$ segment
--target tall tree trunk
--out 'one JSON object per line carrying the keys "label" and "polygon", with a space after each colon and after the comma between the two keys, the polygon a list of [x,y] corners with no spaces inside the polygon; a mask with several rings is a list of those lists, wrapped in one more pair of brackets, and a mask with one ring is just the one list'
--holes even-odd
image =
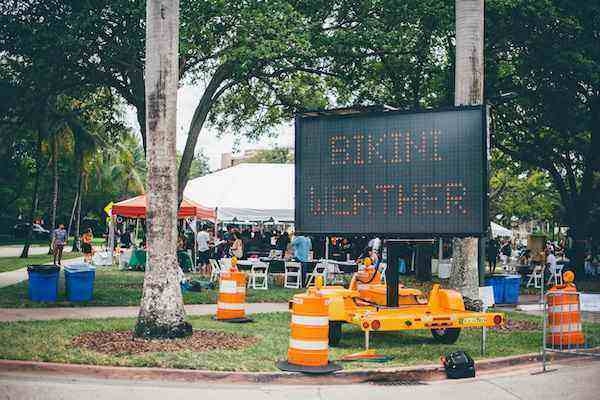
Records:
{"label": "tall tree trunk", "polygon": [[[52,173],[53,185],[52,202],[51,217],[50,228],[51,230],[55,229],[56,225],[56,217],[58,202],[58,191],[59,187],[58,168],[58,138],[56,132],[52,137]],[[48,254],[52,254],[52,249],[51,245],[52,241],[50,243]]]}
{"label": "tall tree trunk", "polygon": [[46,128],[38,130],[37,136],[36,155],[36,163],[34,183],[31,206],[27,221],[28,225],[24,246],[21,253],[20,258],[27,258],[33,233],[33,221],[37,214],[39,195],[39,182],[41,173],[42,163],[41,156],[42,158],[42,130]]}
{"label": "tall tree trunk", "polygon": [[177,208],[176,120],[178,73],[179,0],[147,0],[145,82],[146,104],[148,183],[147,239],[148,255],[140,311],[134,332],[135,336],[150,338],[170,338],[186,336],[192,333],[192,326],[185,321],[185,313],[180,285],[179,268],[176,255],[177,235]]}
{"label": "tall tree trunk", "polygon": [[83,157],[79,155],[78,166],[79,172],[77,182],[77,192],[75,214],[75,224],[74,237],[72,249],[73,252],[80,252],[80,229],[81,207],[82,190],[83,172]]}
{"label": "tall tree trunk", "polygon": [[71,235],[72,225],[74,218],[75,212],[78,202],[79,193],[76,192],[75,198],[74,198],[72,210],[71,212],[67,230],[67,236],[69,236]]}
{"label": "tall tree trunk", "polygon": [[[484,0],[456,0],[455,5],[456,31],[455,99],[455,105],[479,105],[483,103],[483,90],[484,68],[483,50],[484,42]],[[459,291],[463,296],[473,299],[478,299],[478,239],[473,237],[453,240],[453,257],[451,269],[450,285]]]}

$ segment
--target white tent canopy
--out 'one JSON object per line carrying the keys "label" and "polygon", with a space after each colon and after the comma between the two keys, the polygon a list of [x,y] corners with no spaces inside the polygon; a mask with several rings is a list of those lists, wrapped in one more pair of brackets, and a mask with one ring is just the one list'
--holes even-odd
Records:
{"label": "white tent canopy", "polygon": [[221,221],[231,221],[235,219],[241,222],[246,221],[267,221],[271,219],[279,221],[294,221],[294,164],[274,164],[245,163],[221,170],[189,181],[184,192],[184,196],[204,206],[217,209],[217,219]]}
{"label": "white tent canopy", "polygon": [[490,225],[491,225],[492,237],[511,237],[513,236],[512,231],[494,222],[491,222]]}

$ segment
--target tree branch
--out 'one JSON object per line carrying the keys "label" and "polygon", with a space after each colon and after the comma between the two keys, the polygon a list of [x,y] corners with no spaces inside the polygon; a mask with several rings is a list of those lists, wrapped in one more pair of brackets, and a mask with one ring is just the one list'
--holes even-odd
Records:
{"label": "tree branch", "polygon": [[[178,192],[179,202],[183,197],[183,192],[188,180],[189,172],[194,155],[194,153],[198,138],[207,116],[214,103],[217,99],[215,95],[218,91],[222,83],[230,77],[234,69],[234,64],[230,63],[226,63],[221,65],[216,69],[199,102],[195,110],[189,129],[185,147],[180,164],[178,172]],[[223,94],[221,90],[219,94]]]}

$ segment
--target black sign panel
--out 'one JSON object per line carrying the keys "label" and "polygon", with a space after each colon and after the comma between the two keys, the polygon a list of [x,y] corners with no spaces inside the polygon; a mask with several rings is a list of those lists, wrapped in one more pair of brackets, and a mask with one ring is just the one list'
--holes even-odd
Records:
{"label": "black sign panel", "polygon": [[413,113],[393,112],[365,113],[349,115],[328,114],[313,116],[302,115],[296,118],[296,138],[295,155],[296,165],[295,218],[296,230],[303,233],[342,234],[377,233],[400,237],[481,235],[485,230],[487,199],[487,140],[484,107],[466,107],[454,109]]}

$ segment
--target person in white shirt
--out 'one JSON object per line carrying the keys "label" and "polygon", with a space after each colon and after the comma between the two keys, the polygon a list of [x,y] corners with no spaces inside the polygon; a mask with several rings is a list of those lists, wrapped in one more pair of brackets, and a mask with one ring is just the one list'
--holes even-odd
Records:
{"label": "person in white shirt", "polygon": [[378,237],[374,237],[376,238],[372,238],[368,243],[368,247],[369,247],[374,251],[378,253],[380,252],[381,244],[381,239]]}
{"label": "person in white shirt", "polygon": [[208,229],[205,225],[198,233],[196,237],[197,248],[198,256],[198,260],[200,265],[200,269],[201,273],[205,274],[209,273],[208,269],[209,259],[209,250],[210,234],[208,233]]}
{"label": "person in white shirt", "polygon": [[552,250],[547,250],[547,252],[546,263],[548,267],[548,271],[553,275],[550,276],[552,276],[557,273],[557,260]]}

